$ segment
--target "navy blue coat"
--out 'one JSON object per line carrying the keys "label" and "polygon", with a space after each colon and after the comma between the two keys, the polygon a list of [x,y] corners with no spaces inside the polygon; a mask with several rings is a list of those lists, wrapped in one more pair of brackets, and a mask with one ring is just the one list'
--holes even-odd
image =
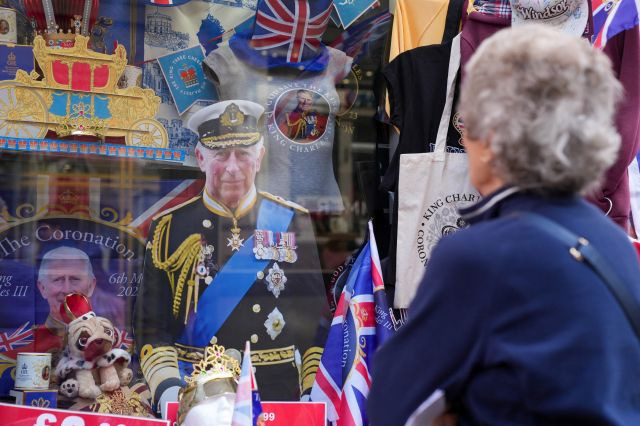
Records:
{"label": "navy blue coat", "polygon": [[588,266],[574,260],[563,246],[551,237],[513,217],[512,212],[531,211],[548,217],[590,241],[610,263],[640,301],[640,269],[638,259],[626,235],[599,211],[578,197],[547,198],[508,189],[499,191],[463,213],[471,226],[441,240],[432,254],[424,279],[410,308],[408,323],[376,353],[373,362],[373,384],[368,401],[368,413],[372,426],[402,425],[419,404],[438,388],[443,389],[450,404],[458,412],[460,425],[640,425],[640,344],[622,310],[605,285]]}

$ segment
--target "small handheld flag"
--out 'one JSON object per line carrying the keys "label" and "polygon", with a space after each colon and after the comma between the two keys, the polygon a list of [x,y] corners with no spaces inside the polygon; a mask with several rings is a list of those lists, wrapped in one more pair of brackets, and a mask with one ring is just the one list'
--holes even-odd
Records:
{"label": "small handheld flag", "polygon": [[238,386],[236,394],[235,405],[232,420],[232,426],[256,426],[259,418],[262,413],[262,408],[258,391],[257,383],[251,362],[251,358],[250,343],[247,341],[246,343]]}
{"label": "small handheld flag", "polygon": [[371,222],[369,222],[369,240],[362,249],[353,266],[344,289],[340,297],[311,393],[311,400],[327,403],[328,419],[337,426],[368,425],[365,411],[365,402],[371,386],[370,368],[372,357],[380,344],[384,343],[394,330],[383,284],[379,259]]}

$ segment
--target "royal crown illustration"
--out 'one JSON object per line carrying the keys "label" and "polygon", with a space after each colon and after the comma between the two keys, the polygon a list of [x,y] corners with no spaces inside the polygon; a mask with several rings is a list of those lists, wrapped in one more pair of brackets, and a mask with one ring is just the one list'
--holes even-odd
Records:
{"label": "royal crown illustration", "polygon": [[57,32],[49,33],[43,33],[43,37],[46,41],[47,47],[54,48],[69,48],[74,46],[76,34],[70,31],[64,32],[64,30],[58,29]]}
{"label": "royal crown illustration", "polygon": [[75,38],[77,34],[81,34],[82,18],[80,15],[74,15],[70,20],[70,27],[66,32],[56,26],[54,31],[46,31],[36,32],[36,34],[40,35],[46,40],[46,45],[51,48],[70,48],[74,46],[75,42]]}
{"label": "royal crown illustration", "polygon": [[196,72],[193,67],[188,67],[184,64],[180,71],[180,77],[187,88],[198,85],[198,80]]}

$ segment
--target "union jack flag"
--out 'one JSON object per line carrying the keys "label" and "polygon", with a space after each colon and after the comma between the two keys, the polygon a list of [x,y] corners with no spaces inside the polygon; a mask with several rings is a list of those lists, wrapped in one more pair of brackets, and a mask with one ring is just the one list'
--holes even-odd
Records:
{"label": "union jack flag", "polygon": [[186,179],[180,183],[170,182],[171,190],[166,189],[167,193],[157,201],[146,208],[146,210],[136,216],[136,218],[128,226],[139,231],[142,235],[146,237],[151,223],[154,216],[168,209],[181,204],[199,194],[202,190],[204,183],[202,180]]}
{"label": "union jack flag", "polygon": [[638,26],[639,22],[640,0],[592,0],[594,35],[592,41],[593,45],[598,48],[602,48],[606,45],[607,41],[616,35],[628,29]]}
{"label": "union jack flag", "polygon": [[330,46],[336,49],[341,50],[354,59],[354,63],[358,63],[361,56],[366,55],[368,46],[372,43],[388,34],[389,28],[392,22],[393,15],[387,11],[371,17],[360,23],[345,30],[332,42]]}
{"label": "union jack flag", "polygon": [[328,0],[261,0],[257,8],[256,18],[252,40],[252,46],[258,50],[272,49],[283,46],[287,47],[287,61],[297,63],[314,54],[322,45],[321,38],[328,24],[331,12],[332,1]]}
{"label": "union jack flag", "polygon": [[133,343],[133,340],[128,332],[124,330],[118,330],[117,337],[117,339],[113,346],[113,348],[117,348],[125,350],[127,350],[132,347]]}
{"label": "union jack flag", "polygon": [[368,421],[365,412],[365,402],[371,386],[371,376],[369,370],[371,359],[378,346],[390,337],[393,328],[385,295],[377,249],[370,221],[369,226],[369,240],[362,249],[353,267],[335,313],[310,397],[313,401],[326,402],[329,420],[334,424],[340,426],[368,425]]}
{"label": "union jack flag", "polygon": [[29,326],[29,322],[27,322],[11,333],[0,333],[0,352],[4,352],[14,350],[19,347],[27,345],[33,342],[33,329]]}
{"label": "union jack flag", "polygon": [[256,380],[251,361],[250,343],[247,340],[246,344],[236,395],[232,420],[232,426],[256,426],[260,417],[262,412],[262,408]]}

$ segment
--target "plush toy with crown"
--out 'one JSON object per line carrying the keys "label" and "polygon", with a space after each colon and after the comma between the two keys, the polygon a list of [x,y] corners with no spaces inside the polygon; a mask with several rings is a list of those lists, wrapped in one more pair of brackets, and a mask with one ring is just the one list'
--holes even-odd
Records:
{"label": "plush toy with crown", "polygon": [[127,368],[130,362],[130,356],[126,351],[112,347],[117,339],[117,330],[108,319],[96,316],[88,300],[84,295],[77,293],[67,295],[60,307],[60,314],[67,324],[65,339],[65,349],[55,371],[60,383],[59,393],[70,398],[79,397],[89,399],[95,399],[103,393],[117,390],[122,386],[126,386],[131,380],[133,375],[131,369]]}

